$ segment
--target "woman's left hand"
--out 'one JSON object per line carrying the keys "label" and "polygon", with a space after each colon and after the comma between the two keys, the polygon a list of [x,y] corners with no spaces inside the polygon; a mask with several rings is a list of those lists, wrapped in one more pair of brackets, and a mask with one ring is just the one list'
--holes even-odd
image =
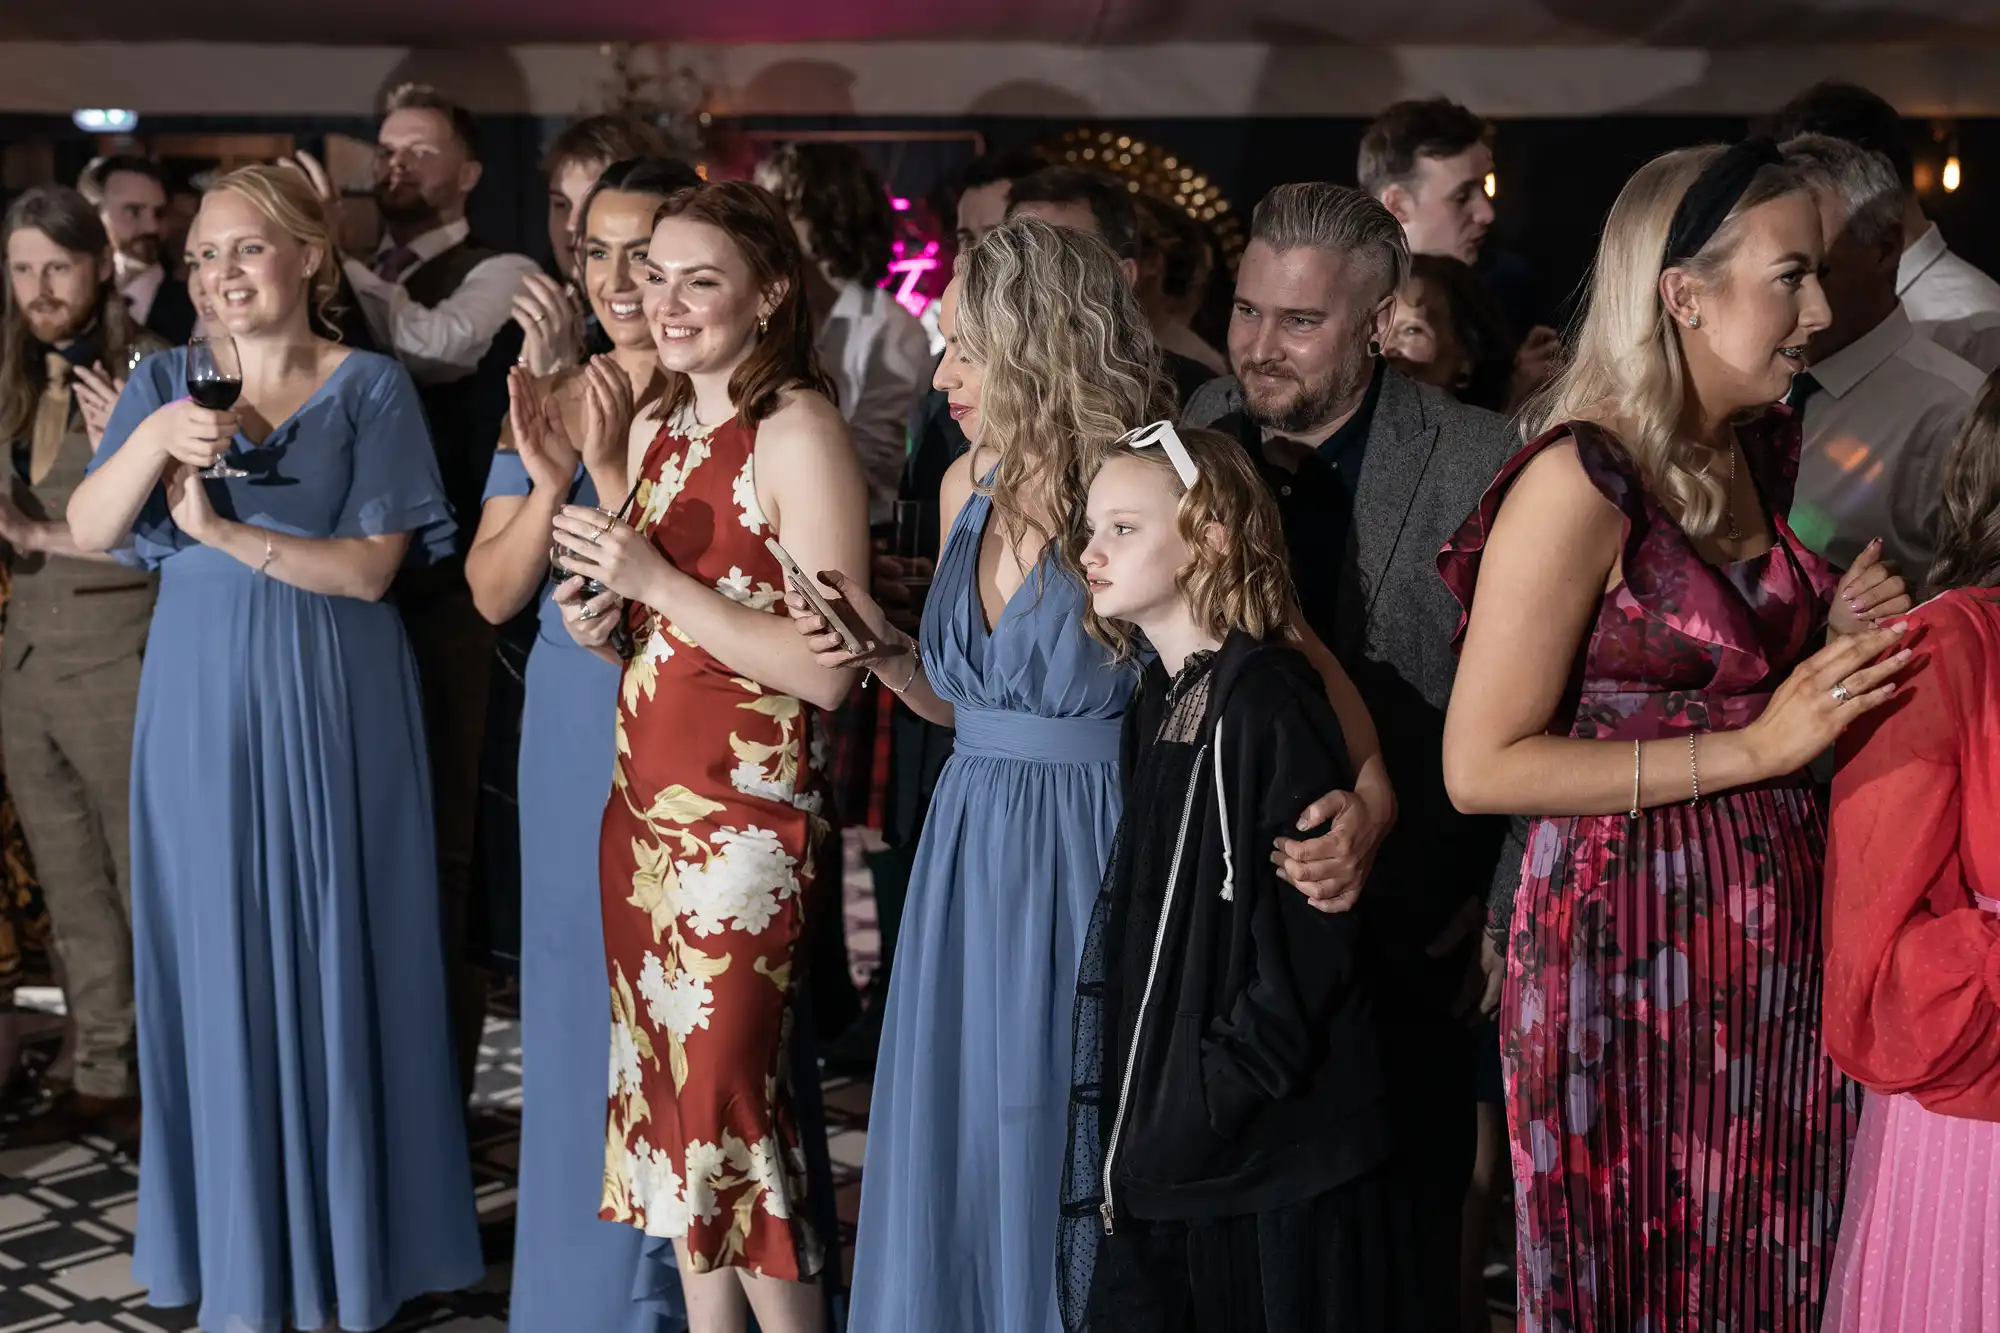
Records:
{"label": "woman's left hand", "polygon": [[1912,609],[1913,602],[1904,579],[1882,560],[1883,542],[1878,537],[1864,549],[1838,584],[1829,607],[1829,628],[1834,634],[1847,635],[1872,629],[1885,620],[1901,615]]}
{"label": "woman's left hand", "polygon": [[211,540],[219,520],[198,470],[189,464],[176,462],[169,469],[163,479],[172,517],[182,532],[195,541],[205,545],[213,544]]}
{"label": "woman's left hand", "polygon": [[556,539],[567,553],[561,563],[571,573],[595,580],[623,599],[661,609],[661,588],[675,573],[671,562],[648,540],[624,522],[587,507],[568,505],[559,510],[553,521]]}
{"label": "woman's left hand", "polygon": [[1377,817],[1364,800],[1353,791],[1334,791],[1313,804],[1300,816],[1299,829],[1310,829],[1332,820],[1328,833],[1311,840],[1276,839],[1272,859],[1282,878],[1303,893],[1320,912],[1337,913],[1349,910],[1358,899],[1389,823]]}

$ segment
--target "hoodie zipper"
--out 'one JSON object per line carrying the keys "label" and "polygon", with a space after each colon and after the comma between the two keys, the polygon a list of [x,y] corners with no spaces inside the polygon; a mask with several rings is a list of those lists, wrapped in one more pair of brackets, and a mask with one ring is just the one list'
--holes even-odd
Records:
{"label": "hoodie zipper", "polygon": [[1114,1233],[1114,1207],[1112,1175],[1136,1063],[1137,1050],[1143,1034],[1144,1019],[1155,982],[1185,849],[1193,802],[1203,776],[1203,764],[1208,747],[1204,746],[1197,754],[1186,792],[1175,852],[1155,934],[1145,987],[1142,992],[1140,1012],[1126,1057],[1118,1101],[1102,1170],[1103,1199],[1099,1211],[1105,1235]]}

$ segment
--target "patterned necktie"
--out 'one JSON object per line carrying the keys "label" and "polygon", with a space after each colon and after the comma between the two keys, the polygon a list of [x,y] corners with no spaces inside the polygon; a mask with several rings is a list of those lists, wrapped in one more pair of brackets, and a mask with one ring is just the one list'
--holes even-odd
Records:
{"label": "patterned necktie", "polygon": [[71,413],[70,362],[60,352],[50,351],[44,355],[48,381],[38,404],[31,435],[29,478],[31,484],[40,484],[53,468],[68,430]]}
{"label": "patterned necktie", "polygon": [[375,266],[376,274],[388,282],[398,283],[408,271],[416,265],[419,258],[415,251],[406,246],[393,244],[378,255]]}

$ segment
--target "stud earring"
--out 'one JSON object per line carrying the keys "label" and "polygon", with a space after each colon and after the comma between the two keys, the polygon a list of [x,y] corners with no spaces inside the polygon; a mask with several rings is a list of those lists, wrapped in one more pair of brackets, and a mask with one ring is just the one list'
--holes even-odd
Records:
{"label": "stud earring", "polygon": [[767,316],[760,315],[757,322],[758,331],[761,336],[767,333],[769,321]]}
{"label": "stud earring", "polygon": [[1696,329],[1700,327],[1701,320],[1699,315],[1695,314],[1688,318],[1687,324],[1690,329]]}

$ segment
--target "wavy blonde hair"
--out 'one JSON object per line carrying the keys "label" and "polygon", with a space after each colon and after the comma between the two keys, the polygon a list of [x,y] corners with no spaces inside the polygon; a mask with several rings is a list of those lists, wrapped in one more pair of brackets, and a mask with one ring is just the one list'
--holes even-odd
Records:
{"label": "wavy blonde hair", "polygon": [[1054,541],[1073,569],[1080,547],[1070,540],[1081,528],[1089,461],[1134,426],[1174,415],[1170,384],[1161,373],[1150,326],[1118,259],[1102,239],[1023,216],[992,230],[959,261],[958,338],[968,356],[984,366],[980,411],[984,426],[979,447],[999,456],[990,484],[983,483],[1010,543],[1034,532],[1044,544]]}
{"label": "wavy blonde hair", "polygon": [[[1132,450],[1120,447],[1098,451],[1089,470],[1085,489],[1106,462],[1122,454],[1161,470],[1177,495],[1176,529],[1189,551],[1189,560],[1176,574],[1176,586],[1195,624],[1218,642],[1236,629],[1262,641],[1290,627],[1294,591],[1280,514],[1270,492],[1245,450],[1231,437],[1209,429],[1187,429],[1178,432],[1199,475],[1193,488],[1183,485],[1163,447]],[[1084,620],[1087,633],[1111,649],[1117,662],[1130,661],[1136,651],[1140,633],[1134,624],[1103,618],[1086,605]],[[1227,538],[1219,544],[1209,536],[1210,525],[1219,525]],[[1080,563],[1081,543],[1072,555]]]}
{"label": "wavy blonde hair", "polygon": [[[1589,285],[1589,301],[1566,363],[1554,381],[1524,408],[1521,416],[1531,438],[1567,421],[1587,421],[1607,429],[1631,457],[1645,481],[1691,537],[1714,534],[1727,505],[1723,477],[1710,467],[1706,449],[1686,437],[1683,425],[1692,394],[1678,326],[1661,296],[1662,260],[1675,210],[1703,170],[1726,150],[1712,145],[1667,152],[1639,169],[1622,189],[1605,222]],[[1808,189],[1803,177],[1791,166],[1772,164],[1759,170],[1720,228],[1696,256],[1675,266],[1711,289],[1727,281],[1726,269],[1742,238],[1742,215],[1761,204]]]}
{"label": "wavy blonde hair", "polygon": [[308,297],[311,307],[329,331],[337,328],[340,257],[332,218],[306,177],[296,169],[281,165],[257,164],[238,168],[221,177],[210,188],[210,193],[229,191],[239,195],[308,251],[319,254],[320,260],[308,281]]}

